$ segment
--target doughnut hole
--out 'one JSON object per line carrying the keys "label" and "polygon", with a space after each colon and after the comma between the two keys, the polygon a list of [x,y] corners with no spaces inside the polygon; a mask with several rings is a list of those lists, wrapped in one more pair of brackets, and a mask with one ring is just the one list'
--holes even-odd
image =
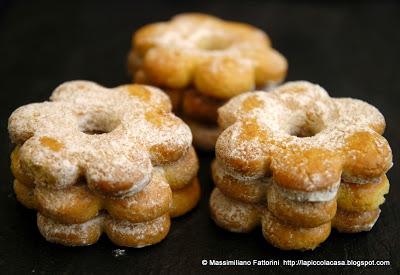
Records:
{"label": "doughnut hole", "polygon": [[274,246],[283,250],[312,250],[327,239],[331,231],[331,223],[329,222],[313,228],[305,228],[292,226],[282,222],[268,211],[265,211],[261,219],[263,235],[268,242]]}
{"label": "doughnut hole", "polygon": [[313,148],[305,150],[295,147],[292,148],[286,148],[285,151],[280,154],[275,154],[271,165],[273,172],[273,176],[274,180],[279,186],[290,189],[295,190],[310,192],[328,189],[339,182],[342,170],[342,159],[339,153],[318,148]]}
{"label": "doughnut hole", "polygon": [[28,208],[32,209],[36,209],[37,207],[37,202],[34,196],[34,188],[30,186],[28,186],[22,183],[17,179],[15,179],[13,183],[13,187],[17,200],[23,205]]}
{"label": "doughnut hole", "polygon": [[374,132],[368,132],[357,132],[348,137],[345,141],[346,143],[345,150],[346,158],[343,170],[342,178],[348,182],[354,182],[355,179],[367,182],[379,177],[387,171],[392,164],[392,153],[389,145],[385,138]]}
{"label": "doughnut hole", "polygon": [[253,204],[249,204],[237,201],[229,198],[224,195],[220,192],[218,188],[214,188],[211,194],[210,199],[210,210],[212,218],[218,226],[232,232],[237,232],[244,233],[249,232],[259,225],[260,221],[260,210]]}
{"label": "doughnut hole", "polygon": [[324,119],[320,116],[318,114],[318,110],[311,109],[305,112],[305,120],[301,123],[297,125],[292,125],[291,129],[289,130],[289,134],[296,137],[301,138],[312,137],[316,135],[321,131],[323,130],[325,126]]}
{"label": "doughnut hole", "polygon": [[217,161],[213,161],[211,168],[213,181],[216,186],[222,193],[229,197],[240,201],[246,203],[259,203],[266,200],[266,196],[268,184],[267,182],[262,182],[259,180],[248,180],[248,181],[236,179],[230,175],[226,174],[220,166]]}
{"label": "doughnut hole", "polygon": [[153,220],[141,223],[132,223],[128,221],[124,220],[120,220],[107,216],[104,223],[104,229],[109,239],[118,246],[133,247],[139,248],[157,243],[164,239],[167,235],[169,231],[171,222],[168,214],[166,214]]}
{"label": "doughnut hole", "polygon": [[20,159],[19,153],[20,147],[21,146],[16,146],[12,152],[11,155],[11,169],[12,173],[14,176],[18,181],[20,183],[26,186],[33,187],[34,187],[34,179],[29,176],[21,170]]}
{"label": "doughnut hole", "polygon": [[191,182],[191,183],[182,188],[177,190],[173,190],[172,195],[172,202],[170,210],[170,217],[177,217],[185,214],[194,208],[197,204],[200,198],[201,191],[199,182],[196,176]]}
{"label": "doughnut hole", "polygon": [[241,93],[248,91],[253,90],[255,86],[255,82],[254,67],[251,61],[244,59],[240,59],[227,56],[223,56],[221,57],[214,57],[205,60],[197,66],[194,75],[194,82],[197,89],[202,93],[208,96],[220,99],[228,99]]}
{"label": "doughnut hole", "polygon": [[336,198],[330,201],[324,202],[301,202],[287,199],[281,194],[273,184],[269,189],[267,203],[268,201],[268,208],[273,214],[275,216],[294,226],[310,228],[319,226],[332,220],[336,213],[337,204],[336,202]]}
{"label": "doughnut hole", "polygon": [[179,89],[188,86],[192,79],[194,67],[196,62],[195,58],[188,54],[184,51],[179,49],[165,48],[151,48],[146,54],[144,59],[143,68],[151,83],[157,86],[165,86],[170,88]]}
{"label": "doughnut hole", "polygon": [[139,192],[127,197],[109,197],[105,199],[104,207],[112,217],[122,220],[126,220],[133,223],[143,222],[152,220],[168,212],[172,200],[172,196],[170,188],[163,178],[163,177],[157,174],[153,174],[152,180]]}
{"label": "doughnut hole", "polygon": [[96,111],[91,111],[81,116],[78,123],[78,127],[81,132],[88,135],[97,135],[110,133],[117,128],[120,124],[119,118],[112,113],[106,111],[100,110],[94,110]]}
{"label": "doughnut hole", "polygon": [[61,223],[70,224],[83,223],[93,218],[97,215],[101,208],[102,203],[100,198],[96,197],[84,184],[80,184],[69,187],[65,189],[58,190],[50,189],[43,187],[37,186],[34,192],[34,196],[37,202],[37,210],[43,215],[52,219],[56,220]]}
{"label": "doughnut hole", "polygon": [[379,205],[383,204],[385,200],[384,195],[389,192],[389,181],[385,175],[381,177],[380,182],[376,183],[372,183],[358,184],[342,182],[339,188],[338,193],[337,201],[340,208],[347,211],[353,211],[357,212],[370,211],[377,209]]}

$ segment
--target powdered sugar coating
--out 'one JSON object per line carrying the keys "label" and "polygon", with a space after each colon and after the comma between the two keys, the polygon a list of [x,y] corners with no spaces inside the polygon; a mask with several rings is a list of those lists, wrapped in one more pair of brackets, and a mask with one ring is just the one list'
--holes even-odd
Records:
{"label": "powdered sugar coating", "polygon": [[[271,172],[280,185],[284,181],[296,181],[291,188],[301,191],[313,192],[329,188],[338,183],[341,177],[355,177],[367,180],[383,174],[390,168],[392,159],[391,151],[387,142],[381,135],[385,126],[385,121],[381,113],[374,107],[360,100],[345,98],[331,98],[322,87],[303,81],[286,83],[268,93],[262,92],[245,93],[232,99],[225,105],[219,109],[219,124],[225,130],[219,137],[216,147],[216,156],[229,172],[237,177],[260,178]],[[368,158],[378,160],[368,168]],[[357,168],[353,163],[361,163]]]}
{"label": "powdered sugar coating", "polygon": [[[144,247],[155,243],[159,241],[158,239],[162,240],[169,231],[170,223],[170,218],[168,214],[159,217],[151,221],[140,223],[132,223],[128,221],[115,219],[109,216],[106,217],[104,225],[105,231],[110,239],[112,239],[116,244],[125,245],[120,242],[126,239],[130,239],[130,246],[137,248]],[[149,244],[149,239],[152,240]]]}
{"label": "powdered sugar coating", "polygon": [[[79,177],[84,176],[89,186],[101,192],[119,196],[136,193],[143,189],[151,178],[152,164],[158,164],[161,151],[166,147],[178,153],[169,160],[174,161],[186,152],[192,141],[190,130],[182,121],[171,113],[171,107],[168,97],[157,88],[137,85],[127,85],[109,89],[88,81],[71,81],[61,85],[53,92],[50,102],[36,103],[23,106],[13,112],[9,120],[9,131],[12,142],[21,146],[20,151],[21,164],[25,171],[36,183],[52,188],[64,188],[77,182]],[[96,131],[105,132],[104,134],[91,134]]]}
{"label": "powdered sugar coating", "polygon": [[[226,55],[234,55],[241,58],[241,51],[248,50],[255,50],[261,46],[270,45],[270,41],[268,37],[265,33],[258,29],[248,26],[242,29],[237,29],[232,28],[228,29],[225,26],[229,23],[212,16],[196,14],[184,14],[173,17],[169,22],[158,23],[151,25],[154,29],[149,35],[136,37],[136,42],[140,44],[147,44],[160,47],[178,48],[184,51],[190,51],[196,54],[209,56]],[[220,44],[224,44],[223,51],[206,51],[206,49],[212,48],[213,44],[218,44],[214,42],[216,41]],[[244,57],[240,59],[244,66],[252,64],[251,60]],[[248,40],[239,40],[245,31]],[[261,45],[257,44],[253,44],[255,41],[262,42]],[[217,64],[215,64],[214,69],[217,70]]]}
{"label": "powdered sugar coating", "polygon": [[[84,223],[80,224],[62,224],[57,222],[38,213],[37,216],[37,222],[40,233],[45,237],[47,241],[61,243],[65,245],[73,246],[78,244],[81,245],[89,245],[97,241],[101,234],[102,230],[102,225],[104,221],[104,216],[100,215]],[[66,244],[65,240],[69,238],[71,242]]]}
{"label": "powdered sugar coating", "polygon": [[210,208],[212,216],[215,222],[222,227],[232,232],[246,232],[250,231],[258,225],[260,221],[260,208],[253,204],[246,203],[234,200],[224,195],[218,188],[214,188],[210,198]]}
{"label": "powdered sugar coating", "polygon": [[170,224],[170,217],[168,215],[163,215],[151,221],[140,223],[133,223],[126,221],[115,219],[106,214],[102,214],[84,223],[78,224],[63,224],[42,215],[39,212],[37,218],[38,227],[42,235],[49,241],[71,246],[81,245],[89,245],[97,241],[103,231],[107,234],[110,239],[123,246],[129,246],[138,248],[150,245],[163,239],[169,230]]}
{"label": "powdered sugar coating", "polygon": [[[225,21],[210,15],[195,13],[177,15],[167,22],[160,22],[147,25],[138,30],[134,35],[132,41],[132,50],[129,56],[129,66],[133,74],[139,71],[149,79],[151,83],[172,88],[184,88],[193,84],[200,92],[220,98],[226,98],[252,89],[257,86],[261,87],[271,82],[280,82],[286,74],[287,64],[285,58],[272,48],[268,36],[261,30],[246,24],[235,22]],[[232,87],[220,87],[225,85],[232,85]],[[229,80],[225,84],[225,78]]]}

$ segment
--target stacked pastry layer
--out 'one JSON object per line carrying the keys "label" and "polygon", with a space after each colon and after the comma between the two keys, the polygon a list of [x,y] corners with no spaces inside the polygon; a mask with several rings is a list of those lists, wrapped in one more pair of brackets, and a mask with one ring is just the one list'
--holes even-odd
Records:
{"label": "stacked pastry layer", "polygon": [[290,82],[268,93],[262,92],[245,93],[231,100],[219,110],[219,124],[224,130],[218,139],[216,146],[216,160],[212,166],[213,178],[216,186],[210,198],[210,205],[212,217],[219,226],[234,232],[247,232],[261,224],[264,238],[277,248],[303,250],[314,249],[329,236],[332,226],[342,232],[357,232],[370,230],[378,218],[380,211],[379,207],[384,201],[384,195],[389,191],[389,183],[385,174],[392,164],[391,150],[386,140],[381,136],[385,126],[384,118],[376,108],[359,100],[347,98],[331,98],[322,87],[306,82]]}
{"label": "stacked pastry layer", "polygon": [[117,245],[135,247],[147,246],[158,242],[165,238],[170,229],[170,217],[181,216],[196,206],[200,195],[200,187],[197,179],[198,159],[192,146],[190,129],[178,118],[171,113],[171,105],[168,98],[162,91],[149,86],[129,85],[108,89],[88,81],[75,81],[62,84],[52,93],[51,102],[35,103],[23,106],[14,111],[9,120],[9,130],[11,139],[16,145],[11,157],[11,168],[15,177],[14,188],[18,201],[29,208],[37,209],[37,224],[42,235],[49,241],[71,246],[94,244],[103,232]]}
{"label": "stacked pastry layer", "polygon": [[221,20],[215,17],[203,14],[182,14],[174,17],[171,21],[151,24],[143,27],[134,34],[132,40],[132,48],[128,60],[129,68],[135,82],[155,85],[163,88],[169,94],[176,112],[182,115],[191,128],[194,136],[194,144],[201,148],[208,150],[213,150],[220,131],[217,125],[217,109],[232,97],[241,93],[252,90],[256,87],[263,88],[281,81],[285,77],[287,69],[287,63],[284,57],[271,48],[271,43],[267,35],[259,29],[246,24]]}

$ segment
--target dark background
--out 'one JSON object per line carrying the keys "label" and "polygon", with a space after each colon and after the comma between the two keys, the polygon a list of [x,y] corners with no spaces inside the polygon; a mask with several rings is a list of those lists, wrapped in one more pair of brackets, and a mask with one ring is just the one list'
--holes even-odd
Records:
{"label": "dark background", "polygon": [[[245,1],[162,1],[154,2],[145,0],[118,3],[97,1],[80,3],[55,1],[9,2],[0,1],[0,142],[1,146],[0,223],[0,273],[150,273],[247,272],[254,271],[274,274],[284,272],[306,272],[312,274],[324,272],[346,274],[366,274],[378,272],[400,274],[400,237],[399,168],[396,163],[399,153],[400,137],[399,120],[400,6],[389,2],[379,4],[373,2],[345,4],[345,2],[322,4],[316,3]],[[328,240],[313,252],[283,252],[265,243],[259,229],[250,234],[232,234],[217,228],[209,218],[207,203],[212,186],[209,171],[212,154],[200,153],[202,166],[200,172],[203,188],[203,196],[199,206],[191,213],[174,221],[168,237],[161,244],[141,249],[126,249],[126,256],[114,257],[114,247],[104,236],[96,245],[79,248],[68,248],[46,242],[36,228],[34,212],[25,209],[16,202],[11,186],[12,178],[9,168],[9,154],[12,148],[7,135],[7,118],[14,109],[23,104],[47,99],[53,89],[62,82],[75,79],[89,79],[106,86],[113,86],[131,81],[126,73],[126,57],[130,44],[131,33],[144,24],[169,18],[173,15],[185,11],[203,11],[228,19],[250,23],[268,32],[275,47],[287,57],[290,63],[288,80],[308,80],[324,86],[332,96],[349,96],[359,98],[375,105],[386,116],[387,128],[385,135],[392,147],[395,165],[390,171],[391,189],[379,220],[371,232],[349,235],[333,233]],[[291,267],[287,266],[273,267],[202,267],[201,259],[232,260],[274,259],[335,260],[391,260],[391,267]]]}

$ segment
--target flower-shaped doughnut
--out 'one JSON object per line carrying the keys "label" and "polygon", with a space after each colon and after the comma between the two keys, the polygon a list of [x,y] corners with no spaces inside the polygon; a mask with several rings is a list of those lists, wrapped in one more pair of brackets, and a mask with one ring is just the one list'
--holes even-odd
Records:
{"label": "flower-shaped doughnut", "polygon": [[139,246],[148,245],[159,241],[165,237],[169,230],[170,216],[178,216],[184,214],[195,206],[199,198],[199,184],[196,177],[198,166],[197,156],[191,145],[192,138],[189,127],[171,113],[171,105],[167,96],[157,88],[140,85],[126,85],[108,89],[87,81],[71,81],[60,85],[53,93],[49,102],[35,103],[23,106],[14,111],[9,119],[9,131],[11,140],[16,146],[11,157],[12,170],[15,177],[14,188],[18,200],[27,207],[38,209],[38,225],[41,232],[48,240],[70,245],[81,245],[96,242],[103,229],[115,243],[128,246]]}
{"label": "flower-shaped doughnut", "polygon": [[347,98],[331,98],[324,89],[317,85],[306,82],[291,82],[277,88],[269,93],[262,92],[246,93],[235,98],[219,109],[219,122],[221,127],[226,130],[222,133],[217,142],[216,149],[217,158],[231,173],[253,178],[272,174],[274,181],[283,187],[308,192],[326,189],[337,185],[341,177],[350,182],[369,182],[378,180],[390,167],[392,163],[392,157],[391,150],[385,138],[380,135],[384,132],[385,122],[381,113],[374,107],[359,100]]}
{"label": "flower-shaped doughnut", "polygon": [[191,143],[191,134],[189,128],[178,118],[171,113],[169,100],[165,94],[153,87],[132,85],[120,86],[111,91],[91,82],[75,81],[65,83],[57,88],[51,97],[52,102],[36,103],[18,108],[9,118],[9,131],[12,142],[21,145],[20,152],[21,167],[25,174],[32,177],[33,182],[55,188],[61,188],[73,185],[82,175],[90,187],[102,193],[116,195],[122,195],[136,192],[141,189],[149,182],[152,169],[152,163],[156,165],[177,160],[184,154]]}
{"label": "flower-shaped doughnut", "polygon": [[287,63],[284,57],[272,48],[269,38],[263,31],[246,24],[235,22],[225,21],[209,15],[192,13],[177,15],[171,21],[151,24],[143,27],[135,33],[132,39],[132,50],[129,57],[129,67],[137,81],[153,84],[159,86],[180,89],[194,85],[196,89],[205,95],[222,99],[227,99],[240,93],[251,90],[255,87],[263,87],[269,83],[279,82],[284,78],[287,68]]}
{"label": "flower-shaped doughnut", "polygon": [[216,160],[212,166],[212,174],[216,187],[210,199],[211,215],[218,225],[232,231],[248,232],[261,223],[264,236],[273,245],[283,249],[313,249],[328,237],[332,226],[342,232],[357,232],[370,230],[378,218],[380,211],[379,207],[384,201],[384,195],[388,192],[389,184],[385,174],[392,165],[392,154],[388,143],[382,135],[386,124],[381,113],[374,107],[362,101],[349,98],[331,98],[322,87],[307,82],[301,81],[287,83],[268,93],[262,92],[255,92],[239,95],[219,109],[219,124],[224,130],[217,140],[216,149]]}

